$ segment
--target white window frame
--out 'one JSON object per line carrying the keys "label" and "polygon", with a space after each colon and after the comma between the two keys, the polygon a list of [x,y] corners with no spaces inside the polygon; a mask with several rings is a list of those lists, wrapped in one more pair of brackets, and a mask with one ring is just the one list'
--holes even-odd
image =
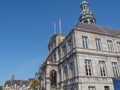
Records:
{"label": "white window frame", "polygon": [[87,49],[88,47],[88,37],[86,36],[82,36],[82,38],[83,48]]}
{"label": "white window frame", "polygon": [[111,53],[113,50],[113,45],[112,40],[107,40],[108,48]]}
{"label": "white window frame", "polygon": [[119,54],[120,52],[120,42],[117,42],[117,47]]}
{"label": "white window frame", "polygon": [[93,72],[92,74],[92,61],[89,59],[85,59],[85,71],[87,76],[92,76]]}
{"label": "white window frame", "polygon": [[101,76],[106,76],[106,66],[105,61],[99,61],[100,71]]}
{"label": "white window frame", "polygon": [[95,38],[96,45],[96,49],[100,51],[101,49],[101,40],[99,38]]}
{"label": "white window frame", "polygon": [[88,86],[88,90],[96,90],[95,86]]}
{"label": "white window frame", "polygon": [[112,62],[112,66],[114,77],[119,77],[119,73],[118,64],[117,62]]}

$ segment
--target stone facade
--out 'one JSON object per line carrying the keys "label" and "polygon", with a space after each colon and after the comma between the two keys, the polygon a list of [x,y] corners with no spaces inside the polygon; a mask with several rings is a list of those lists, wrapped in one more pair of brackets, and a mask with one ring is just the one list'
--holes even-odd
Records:
{"label": "stone facade", "polygon": [[40,70],[43,77],[43,80],[41,84],[42,88],[46,90],[114,90],[113,79],[114,78],[118,78],[120,75],[120,31],[92,24],[80,22],[77,23],[77,24],[67,36],[64,36],[60,34],[56,34],[51,37],[50,41],[48,46],[49,54],[44,63],[41,65]]}
{"label": "stone facade", "polygon": [[13,76],[12,76],[11,80],[7,80],[4,85],[3,90],[32,90],[32,88],[30,88],[31,83],[35,80],[34,78],[30,78],[27,80],[15,80]]}

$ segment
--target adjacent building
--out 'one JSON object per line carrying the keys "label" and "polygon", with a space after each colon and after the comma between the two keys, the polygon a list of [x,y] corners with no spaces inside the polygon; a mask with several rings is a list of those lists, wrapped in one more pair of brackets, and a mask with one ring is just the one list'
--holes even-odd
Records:
{"label": "adjacent building", "polygon": [[120,31],[115,29],[107,28],[102,26],[96,25],[96,20],[93,14],[89,8],[89,5],[87,1],[83,0],[82,1],[80,6],[82,11],[81,12],[80,16],[79,21],[76,25],[69,33],[69,34],[65,36],[60,34],[56,34],[51,37],[48,46],[49,54],[45,61],[40,67],[40,71],[43,78],[43,80],[41,84],[42,89],[47,90],[115,90],[114,85],[113,78],[114,80],[120,77]]}
{"label": "adjacent building", "polygon": [[30,90],[30,86],[31,84],[35,79],[34,78],[30,78],[27,80],[17,80],[13,77],[15,76],[12,76],[11,79],[6,81],[4,85],[4,89],[2,90]]}

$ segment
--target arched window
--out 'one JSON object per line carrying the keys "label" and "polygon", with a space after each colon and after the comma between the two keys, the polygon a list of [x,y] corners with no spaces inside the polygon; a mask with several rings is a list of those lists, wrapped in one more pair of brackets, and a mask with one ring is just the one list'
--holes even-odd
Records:
{"label": "arched window", "polygon": [[86,6],[84,6],[84,9],[86,9]]}
{"label": "arched window", "polygon": [[56,86],[57,84],[57,72],[54,70],[53,69],[50,73],[50,78],[51,84],[52,86]]}
{"label": "arched window", "polygon": [[90,23],[93,24],[93,20],[90,20]]}

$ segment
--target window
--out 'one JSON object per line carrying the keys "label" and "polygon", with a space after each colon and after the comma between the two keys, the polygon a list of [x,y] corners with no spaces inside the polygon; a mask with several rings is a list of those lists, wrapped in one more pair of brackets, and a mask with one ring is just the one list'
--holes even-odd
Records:
{"label": "window", "polygon": [[101,50],[101,40],[98,38],[95,39],[96,43],[96,48],[97,50]]}
{"label": "window", "polygon": [[55,70],[51,70],[50,73],[50,78],[51,84],[52,86],[56,86],[57,84],[57,72]]}
{"label": "window", "polygon": [[61,56],[60,47],[58,50],[58,56],[60,60]]}
{"label": "window", "polygon": [[56,53],[54,53],[53,56],[53,60],[55,63],[56,59]]}
{"label": "window", "polygon": [[61,81],[61,68],[59,67],[58,71],[59,69],[59,81]]}
{"label": "window", "polygon": [[107,40],[108,46],[109,51],[112,52],[113,50],[113,45],[111,40]]}
{"label": "window", "polygon": [[53,50],[56,46],[56,41],[54,39],[53,46]]}
{"label": "window", "polygon": [[63,45],[62,49],[63,51],[63,56],[65,56],[67,52],[66,51],[66,45]]}
{"label": "window", "polygon": [[100,71],[101,76],[106,76],[106,70],[105,61],[99,61]]}
{"label": "window", "polygon": [[82,36],[83,48],[88,48],[88,37],[84,36]]}
{"label": "window", "polygon": [[104,90],[110,90],[109,86],[104,86]]}
{"label": "window", "polygon": [[96,90],[95,87],[96,86],[88,86],[88,90]]}
{"label": "window", "polygon": [[118,77],[119,76],[118,71],[118,69],[117,62],[112,62],[113,73],[115,77]]}
{"label": "window", "polygon": [[75,70],[74,61],[72,61],[69,63],[70,73],[71,78],[75,76]]}
{"label": "window", "polygon": [[84,23],[88,23],[88,20],[85,20]]}
{"label": "window", "polygon": [[72,39],[69,39],[68,42],[68,52],[70,52],[71,51],[73,46],[72,45]]}
{"label": "window", "polygon": [[66,64],[63,69],[64,69],[64,80],[68,79],[68,69]]}
{"label": "window", "polygon": [[85,5],[84,8],[85,9],[86,9]]}
{"label": "window", "polygon": [[120,42],[117,42],[118,53],[119,51],[120,53]]}
{"label": "window", "polygon": [[85,66],[86,74],[87,76],[91,76],[92,75],[92,71],[91,60],[86,59],[85,62]]}
{"label": "window", "polygon": [[93,24],[93,20],[90,20],[90,23]]}
{"label": "window", "polygon": [[50,56],[50,60],[53,64],[53,56]]}

